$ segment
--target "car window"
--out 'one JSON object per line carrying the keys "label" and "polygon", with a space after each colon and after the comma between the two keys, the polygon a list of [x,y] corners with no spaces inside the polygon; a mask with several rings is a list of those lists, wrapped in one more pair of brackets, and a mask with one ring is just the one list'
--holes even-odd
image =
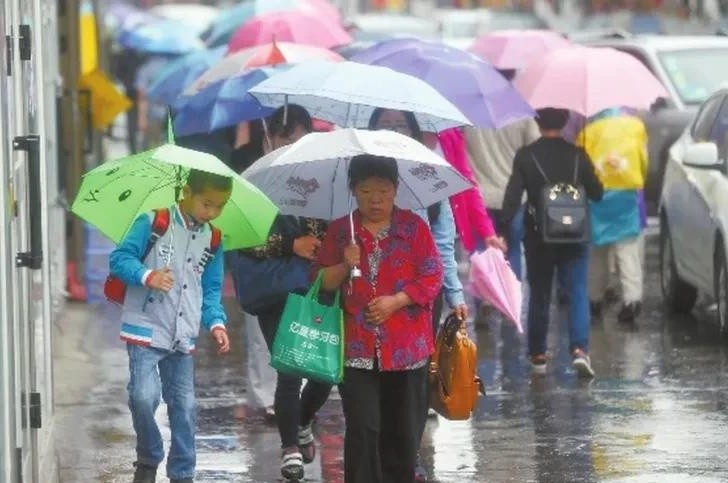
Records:
{"label": "car window", "polygon": [[703,142],[711,140],[711,131],[718,112],[723,101],[724,96],[717,96],[710,99],[703,105],[695,119],[691,132],[693,140],[697,142]]}
{"label": "car window", "polygon": [[666,72],[669,80],[685,104],[699,105],[719,88],[728,78],[728,47],[720,48],[692,49],[660,52],[658,57]]}
{"label": "car window", "polygon": [[710,140],[718,146],[720,159],[724,160],[728,159],[726,156],[728,153],[728,102],[724,101],[717,115],[712,127],[710,135]]}

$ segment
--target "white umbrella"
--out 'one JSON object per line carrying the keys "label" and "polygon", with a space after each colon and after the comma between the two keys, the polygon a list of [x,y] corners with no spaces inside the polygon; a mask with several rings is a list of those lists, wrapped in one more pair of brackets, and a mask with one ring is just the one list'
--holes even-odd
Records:
{"label": "white umbrella", "polygon": [[348,171],[350,158],[357,155],[369,154],[394,158],[397,162],[399,175],[399,186],[395,202],[398,207],[408,209],[423,209],[472,187],[471,183],[440,156],[412,138],[392,131],[373,131],[353,129],[343,129],[324,133],[310,133],[295,143],[281,148],[266,155],[244,172],[243,176],[267,195],[279,208],[283,214],[330,220],[349,214],[354,203],[349,188]]}
{"label": "white umbrella", "polygon": [[[277,108],[286,104],[298,104],[306,108],[313,118],[324,120],[343,127],[367,128],[372,112],[377,108],[381,108],[413,112],[421,129],[430,132],[437,132],[454,127],[472,125],[466,116],[437,90],[419,78],[398,72],[386,67],[349,62],[329,62],[320,60],[298,64],[286,72],[262,82],[249,91],[265,107]],[[456,77],[451,82],[459,82]]]}

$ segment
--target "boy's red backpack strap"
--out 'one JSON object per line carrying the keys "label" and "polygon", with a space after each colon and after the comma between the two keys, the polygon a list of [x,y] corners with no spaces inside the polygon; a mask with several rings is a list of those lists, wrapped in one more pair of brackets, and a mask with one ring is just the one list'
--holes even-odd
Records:
{"label": "boy's red backpack strap", "polygon": [[215,227],[210,224],[209,226],[211,230],[210,246],[205,248],[202,260],[202,266],[205,267],[214,257],[217,251],[221,244],[222,238],[222,233],[219,229]]}
{"label": "boy's red backpack strap", "polygon": [[167,208],[163,208],[154,210],[154,215],[151,228],[151,234],[147,246],[141,260],[145,260],[158,240],[165,234],[169,227],[170,223],[170,210]]}
{"label": "boy's red backpack strap", "polygon": [[211,231],[210,250],[212,255],[214,256],[221,244],[222,238],[222,234],[221,230],[211,225],[210,224]]}

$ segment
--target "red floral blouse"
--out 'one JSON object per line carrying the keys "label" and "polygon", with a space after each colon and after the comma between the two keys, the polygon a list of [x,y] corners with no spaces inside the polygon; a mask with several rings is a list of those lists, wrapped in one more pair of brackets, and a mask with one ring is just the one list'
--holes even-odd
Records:
{"label": "red floral blouse", "polygon": [[[420,217],[410,211],[395,209],[388,232],[378,238],[363,228],[358,211],[354,216],[355,239],[362,249],[362,276],[342,285],[345,321],[345,354],[348,367],[351,361],[375,360],[381,371],[398,371],[418,366],[430,356],[434,348],[432,329],[432,306],[441,289],[443,278],[442,263],[428,226]],[[348,216],[334,221],[330,224],[319,251],[319,268],[332,266],[343,262],[343,250],[350,243],[351,233]],[[374,297],[394,294],[404,291],[413,300],[414,304],[400,310],[379,326],[369,324],[365,317],[365,308]],[[370,267],[374,259],[379,267]]]}

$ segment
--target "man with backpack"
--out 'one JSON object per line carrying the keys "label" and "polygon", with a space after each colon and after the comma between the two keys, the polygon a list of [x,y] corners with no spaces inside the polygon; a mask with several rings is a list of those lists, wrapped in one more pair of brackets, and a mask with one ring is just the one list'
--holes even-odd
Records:
{"label": "man with backpack", "polygon": [[506,190],[503,207],[503,219],[512,220],[521,205],[523,192],[527,192],[527,209],[524,218],[524,244],[530,293],[528,316],[528,347],[530,360],[534,374],[546,373],[546,342],[548,331],[554,271],[564,276],[570,303],[568,308],[570,343],[573,367],[581,377],[594,377],[588,354],[590,322],[588,288],[589,247],[590,235],[588,200],[599,201],[603,194],[603,188],[585,151],[567,141],[560,135],[569,118],[569,111],[560,109],[547,108],[538,110],[536,120],[542,135],[537,141],[519,150],[514,157],[514,168]]}

